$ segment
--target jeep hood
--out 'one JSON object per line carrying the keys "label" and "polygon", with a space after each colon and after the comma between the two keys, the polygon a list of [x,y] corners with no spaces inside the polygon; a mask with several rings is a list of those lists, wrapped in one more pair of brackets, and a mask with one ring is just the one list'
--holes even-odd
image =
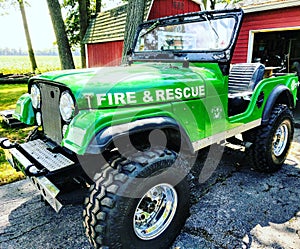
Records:
{"label": "jeep hood", "polygon": [[177,65],[161,64],[141,64],[129,66],[96,68],[80,70],[70,70],[50,72],[34,77],[30,79],[30,85],[36,81],[50,81],[56,84],[63,85],[70,89],[74,96],[79,109],[95,108],[96,109],[123,106],[138,105],[177,101],[190,99],[201,98],[205,96],[205,81],[212,77],[212,71],[204,67],[187,68],[183,68],[181,63]]}

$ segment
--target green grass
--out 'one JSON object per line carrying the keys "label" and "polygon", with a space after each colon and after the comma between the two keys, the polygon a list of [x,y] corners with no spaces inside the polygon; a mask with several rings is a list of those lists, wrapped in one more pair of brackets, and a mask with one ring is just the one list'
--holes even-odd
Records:
{"label": "green grass", "polygon": [[[27,92],[27,84],[15,84],[7,85],[3,84],[2,86],[0,83],[0,111],[15,108],[15,104],[17,100],[22,94]],[[24,178],[24,176],[21,172],[17,172],[6,162],[5,157],[4,151],[0,148],[0,185],[6,184]],[[0,137],[5,137],[9,138],[13,140],[20,140],[24,139],[32,128],[29,127],[20,129],[20,128],[13,129],[9,128],[0,118]]]}
{"label": "green grass", "polygon": [[[7,74],[23,74],[27,73],[32,72],[30,61],[28,56],[0,56],[0,73]],[[60,61],[58,56],[35,56],[37,64],[38,68],[38,69],[37,73],[51,71],[60,70]],[[81,66],[80,60],[80,56],[74,56],[73,58],[77,69]]]}
{"label": "green grass", "polygon": [[15,108],[15,104],[19,97],[23,94],[27,92],[27,84],[0,84],[0,111],[5,110],[11,109]]}
{"label": "green grass", "polygon": [[0,186],[6,184],[14,182],[25,178],[25,177],[22,172],[18,172],[7,163],[2,161],[5,161],[5,157],[4,153],[0,153],[0,162],[4,162],[2,163],[0,163]]}
{"label": "green grass", "polygon": [[[0,185],[1,185],[13,182],[22,179],[26,178],[25,177],[22,172],[18,172],[6,161],[4,152],[1,148],[0,151]],[[32,128],[30,127],[19,129],[21,128],[12,129],[8,127],[3,123],[5,122],[0,121],[0,133],[2,137],[2,134],[6,137],[11,139],[13,141],[22,141],[28,134]]]}

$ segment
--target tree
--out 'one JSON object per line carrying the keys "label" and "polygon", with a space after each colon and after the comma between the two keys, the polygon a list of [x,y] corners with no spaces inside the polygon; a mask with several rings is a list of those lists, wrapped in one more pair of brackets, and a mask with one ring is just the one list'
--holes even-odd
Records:
{"label": "tree", "polygon": [[145,1],[143,0],[130,0],[128,1],[127,10],[126,25],[125,29],[124,40],[124,44],[122,56],[122,64],[126,63],[128,50],[129,51],[130,50],[134,40],[135,35],[138,25],[142,23],[144,21]]}
{"label": "tree", "polygon": [[64,0],[63,4],[62,6],[68,10],[65,20],[66,27],[66,31],[71,47],[80,46],[82,68],[86,67],[86,61],[85,46],[83,42],[86,31],[88,26],[88,22],[90,21],[91,17],[91,13],[95,12],[100,12],[101,8],[102,0],[77,0],[79,1],[71,0]]}
{"label": "tree", "polygon": [[80,43],[80,31],[79,10],[79,6],[78,1],[72,0],[64,0],[62,7],[66,10],[67,10],[64,22],[65,22],[66,32],[69,42],[71,47],[75,47],[79,45]]}
{"label": "tree", "polygon": [[62,17],[61,8],[59,3],[58,0],[47,0],[47,2],[50,14],[54,29],[56,37],[58,48],[61,65],[62,69],[74,69],[75,67],[71,51],[70,46],[66,32],[64,22]]}
{"label": "tree", "polygon": [[35,72],[37,68],[37,64],[35,58],[34,51],[32,45],[29,29],[24,5],[24,1],[22,0],[9,0],[11,1],[5,0],[0,0],[0,6],[2,10],[8,8],[9,6],[13,6],[16,4],[18,4],[21,14],[22,18],[25,35],[27,43],[29,57],[32,68],[32,72]]}
{"label": "tree", "polygon": [[80,33],[80,42],[81,60],[82,68],[86,68],[86,58],[85,45],[83,42],[86,31],[88,26],[89,16],[88,11],[89,13],[89,1],[87,0],[79,0],[79,9]]}
{"label": "tree", "polygon": [[31,39],[28,26],[25,9],[23,0],[18,0],[19,5],[22,17],[25,34],[27,43],[29,56],[32,68],[32,72],[35,72],[37,68],[37,64],[36,62],[34,53],[31,41]]}
{"label": "tree", "polygon": [[102,0],[96,0],[95,7],[96,13],[101,12]]}

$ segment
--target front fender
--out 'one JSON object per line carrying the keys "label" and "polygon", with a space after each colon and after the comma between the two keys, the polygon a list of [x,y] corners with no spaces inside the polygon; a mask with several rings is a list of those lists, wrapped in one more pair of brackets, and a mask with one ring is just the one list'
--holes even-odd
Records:
{"label": "front fender", "polygon": [[182,142],[185,146],[188,151],[193,151],[192,143],[189,139],[187,134],[183,128],[173,118],[167,117],[154,117],[152,118],[140,119],[133,122],[112,126],[106,128],[100,131],[95,137],[91,143],[87,148],[86,153],[91,154],[98,154],[104,151],[112,142],[117,140],[118,138],[135,134],[147,131],[151,131],[157,129],[172,129],[179,132]]}
{"label": "front fender", "polygon": [[16,104],[16,107],[15,112],[13,115],[13,117],[17,119],[21,122],[28,125],[34,125],[35,121],[35,116],[31,101],[31,98],[29,94],[27,93],[25,94],[23,94],[18,100]]}
{"label": "front fender", "polygon": [[[146,123],[138,120],[148,120],[154,117],[167,117],[172,118],[171,105],[158,105],[149,109],[141,108],[123,108],[99,110],[83,110],[79,112],[69,125],[62,143],[63,146],[80,155],[84,155],[87,151],[88,148],[96,136],[96,135],[101,134],[101,145],[103,149],[108,142],[109,138],[120,135],[128,131],[143,129],[146,127],[151,127],[150,122]],[[158,123],[162,122],[165,126],[167,124],[158,119]],[[169,122],[168,125],[175,126]]]}

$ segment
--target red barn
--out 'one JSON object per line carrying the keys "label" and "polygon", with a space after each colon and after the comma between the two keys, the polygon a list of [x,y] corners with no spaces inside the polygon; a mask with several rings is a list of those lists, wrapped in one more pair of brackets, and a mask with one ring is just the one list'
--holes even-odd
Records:
{"label": "red barn", "polygon": [[268,66],[278,66],[284,62],[288,69],[294,61],[300,61],[300,0],[267,0],[263,3],[259,0],[245,0],[243,6],[245,16],[237,44],[232,63],[247,62],[260,61],[264,63]]}
{"label": "red barn", "polygon": [[[126,19],[127,3],[114,9],[99,13],[91,22],[87,31],[84,41],[86,45],[87,57],[87,63],[88,67],[107,66],[113,66],[120,65],[121,61],[124,37]],[[193,0],[146,0],[145,14],[144,19],[149,20],[166,16],[198,11],[200,11],[199,1]]]}

